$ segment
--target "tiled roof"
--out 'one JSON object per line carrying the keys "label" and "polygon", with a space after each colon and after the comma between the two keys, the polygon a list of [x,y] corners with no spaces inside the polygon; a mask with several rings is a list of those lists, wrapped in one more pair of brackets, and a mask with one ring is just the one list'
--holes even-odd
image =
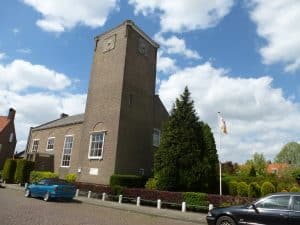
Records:
{"label": "tiled roof", "polygon": [[78,115],[69,116],[61,118],[48,122],[36,127],[32,128],[34,130],[39,130],[51,128],[63,126],[75,124],[82,123],[84,120],[84,114],[76,114]]}
{"label": "tiled roof", "polygon": [[1,133],[3,129],[9,124],[10,120],[5,116],[0,116],[0,131]]}

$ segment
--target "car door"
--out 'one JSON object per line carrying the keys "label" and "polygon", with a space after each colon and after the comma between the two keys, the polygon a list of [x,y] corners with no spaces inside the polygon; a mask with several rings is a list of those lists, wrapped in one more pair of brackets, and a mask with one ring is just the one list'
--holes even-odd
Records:
{"label": "car door", "polygon": [[40,197],[44,196],[44,194],[45,190],[44,192],[45,186],[45,180],[40,180],[40,181],[36,183],[35,188],[35,194],[36,196],[40,196]]}
{"label": "car door", "polygon": [[293,195],[292,198],[292,209],[289,213],[289,225],[299,225],[300,223],[300,195]]}
{"label": "car door", "polygon": [[251,207],[249,207],[248,215],[245,218],[245,222],[250,225],[254,224],[257,225],[288,225],[289,211],[290,196],[288,195],[275,195],[263,199],[260,201],[256,203]]}

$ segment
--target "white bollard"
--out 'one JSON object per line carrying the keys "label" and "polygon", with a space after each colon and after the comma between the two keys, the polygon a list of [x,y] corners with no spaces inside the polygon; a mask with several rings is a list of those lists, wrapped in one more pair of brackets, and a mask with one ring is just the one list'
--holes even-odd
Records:
{"label": "white bollard", "polygon": [[88,198],[92,197],[91,196],[91,191],[88,191]]}
{"label": "white bollard", "polygon": [[106,193],[104,192],[102,195],[102,201],[105,201],[106,197]]}
{"label": "white bollard", "polygon": [[78,197],[79,195],[79,189],[76,189],[75,197]]}
{"label": "white bollard", "polygon": [[119,204],[123,203],[122,202],[122,195],[119,195]]}
{"label": "white bollard", "polygon": [[186,202],[182,202],[182,212],[186,212]]}
{"label": "white bollard", "polygon": [[140,206],[140,197],[137,197],[137,206]]}
{"label": "white bollard", "polygon": [[161,200],[159,198],[157,201],[157,209],[161,209]]}
{"label": "white bollard", "polygon": [[208,209],[210,211],[214,208],[213,204],[209,204]]}
{"label": "white bollard", "polygon": [[28,186],[28,183],[25,183],[24,189],[26,190]]}

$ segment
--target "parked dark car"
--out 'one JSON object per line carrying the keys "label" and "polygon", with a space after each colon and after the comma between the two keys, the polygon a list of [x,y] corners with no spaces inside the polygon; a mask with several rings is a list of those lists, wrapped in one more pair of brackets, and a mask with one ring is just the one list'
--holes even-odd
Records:
{"label": "parked dark car", "polygon": [[269,195],[253,203],[248,205],[236,206],[220,208],[215,208],[210,211],[209,212],[206,218],[209,225],[300,225],[300,193],[277,193],[275,194]]}
{"label": "parked dark car", "polygon": [[25,197],[42,197],[44,201],[48,201],[51,199],[59,198],[63,199],[72,200],[75,195],[76,191],[76,187],[72,184],[62,179],[56,179],[51,178],[47,179],[43,179],[36,183],[31,184],[26,188],[25,193]]}

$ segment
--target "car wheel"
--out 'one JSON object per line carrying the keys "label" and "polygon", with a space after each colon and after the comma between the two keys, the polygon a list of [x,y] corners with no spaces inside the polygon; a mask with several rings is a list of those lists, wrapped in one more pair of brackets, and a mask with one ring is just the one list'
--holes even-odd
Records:
{"label": "car wheel", "polygon": [[27,198],[31,196],[31,193],[29,189],[26,189],[25,193],[25,197],[27,197]]}
{"label": "car wheel", "polygon": [[43,200],[47,202],[48,201],[50,200],[50,193],[48,192],[46,192],[44,196]]}
{"label": "car wheel", "polygon": [[216,225],[236,225],[235,221],[230,217],[228,216],[222,216],[217,220]]}

